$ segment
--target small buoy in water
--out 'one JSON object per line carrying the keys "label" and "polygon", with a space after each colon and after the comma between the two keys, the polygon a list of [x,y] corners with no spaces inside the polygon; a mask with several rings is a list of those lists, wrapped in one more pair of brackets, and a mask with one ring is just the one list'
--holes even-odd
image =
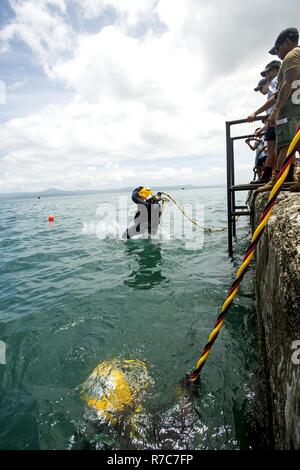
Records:
{"label": "small buoy in water", "polygon": [[54,219],[55,221],[54,214],[53,216],[52,214],[48,216],[48,221],[50,222],[54,222]]}

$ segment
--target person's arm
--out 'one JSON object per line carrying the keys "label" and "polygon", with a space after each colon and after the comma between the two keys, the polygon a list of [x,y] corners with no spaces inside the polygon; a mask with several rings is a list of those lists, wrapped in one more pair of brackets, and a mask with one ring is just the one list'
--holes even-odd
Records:
{"label": "person's arm", "polygon": [[288,69],[284,75],[284,81],[279,93],[278,94],[277,100],[274,108],[268,119],[268,125],[274,127],[278,118],[279,113],[288,100],[294,90],[293,85],[295,81],[299,80],[300,76],[300,66],[295,66]]}
{"label": "person's arm", "polygon": [[247,117],[247,121],[249,122],[253,122],[257,116],[270,108],[276,103],[276,94],[274,94],[270,99],[266,101],[264,105],[262,106],[256,111]]}
{"label": "person's arm", "polygon": [[262,136],[265,132],[266,128],[266,126],[265,124],[262,128],[258,129],[255,133],[256,136],[258,137]]}
{"label": "person's arm", "polygon": [[255,145],[254,145],[249,142],[247,142],[247,144],[252,151],[256,150],[256,149]]}
{"label": "person's arm", "polygon": [[[254,139],[246,139],[245,141],[252,151],[256,150],[258,146],[258,143],[259,145],[258,139],[252,138]],[[251,144],[251,140],[252,141],[256,142],[253,144]]]}
{"label": "person's arm", "polygon": [[250,136],[245,140],[245,142],[250,141],[258,141],[261,139],[255,134],[254,134]]}

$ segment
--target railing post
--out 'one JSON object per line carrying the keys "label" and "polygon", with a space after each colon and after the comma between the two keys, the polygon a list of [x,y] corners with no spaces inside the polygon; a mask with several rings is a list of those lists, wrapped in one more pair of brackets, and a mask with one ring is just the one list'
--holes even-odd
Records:
{"label": "railing post", "polygon": [[[231,137],[231,125],[244,124],[248,123],[248,119],[239,119],[241,120],[229,121],[226,122],[226,154],[227,176],[227,198],[228,232],[228,252],[230,257],[234,256],[233,255],[233,239],[236,235],[236,223],[235,214],[237,206],[235,200],[235,190],[231,189],[235,184],[235,177],[234,170],[235,172],[234,151],[234,141],[247,138],[250,135],[244,135],[233,137]],[[259,116],[255,118],[255,121],[260,121],[267,117],[265,116]],[[249,215],[246,211],[245,215]],[[243,215],[242,213],[238,215]]]}
{"label": "railing post", "polygon": [[[230,140],[230,145],[231,165],[231,186],[232,188],[235,184],[235,171],[234,150],[234,141],[231,137]],[[232,215],[232,236],[236,238],[236,217]],[[236,210],[235,197],[235,192],[231,190],[231,196],[232,200],[231,205],[233,214]]]}
{"label": "railing post", "polygon": [[228,253],[231,258],[233,254],[232,243],[232,208],[231,185],[231,157],[230,134],[230,123],[226,121],[226,154],[227,176],[227,204],[228,226]]}

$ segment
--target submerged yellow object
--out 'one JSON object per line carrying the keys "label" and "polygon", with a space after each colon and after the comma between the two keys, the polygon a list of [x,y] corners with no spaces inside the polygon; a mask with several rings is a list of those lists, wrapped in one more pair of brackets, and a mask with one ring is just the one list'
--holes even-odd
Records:
{"label": "submerged yellow object", "polygon": [[82,390],[81,395],[89,407],[95,411],[98,417],[114,424],[120,416],[125,412],[136,413],[140,412],[140,402],[143,396],[143,392],[145,392],[151,383],[146,364],[137,360],[127,360],[113,359],[101,363],[96,367],[82,386]]}

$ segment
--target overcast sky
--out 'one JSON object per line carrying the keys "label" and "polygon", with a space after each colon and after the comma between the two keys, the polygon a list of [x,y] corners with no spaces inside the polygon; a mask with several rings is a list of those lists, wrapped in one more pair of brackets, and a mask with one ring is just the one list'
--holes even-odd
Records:
{"label": "overcast sky", "polygon": [[[260,78],[260,72],[273,57],[268,54],[279,32],[286,27],[299,25],[294,21],[300,18],[300,0],[249,0],[245,2],[238,0],[0,0],[0,192],[42,190],[52,186],[62,189],[102,189],[128,186],[184,184],[204,185],[225,183],[225,121],[245,117],[262,104],[265,99],[253,90]],[[238,146],[237,172],[241,182],[251,180],[254,157],[241,142]],[[241,131],[245,134],[254,127],[249,125]],[[4,101],[4,84],[7,92]]]}

